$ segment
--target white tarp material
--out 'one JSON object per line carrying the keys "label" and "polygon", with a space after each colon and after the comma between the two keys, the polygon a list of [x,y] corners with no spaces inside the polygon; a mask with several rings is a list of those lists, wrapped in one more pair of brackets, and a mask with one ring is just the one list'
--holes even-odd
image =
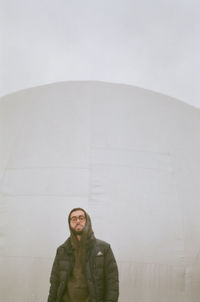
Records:
{"label": "white tarp material", "polygon": [[39,87],[22,91],[2,98],[0,104],[0,279],[0,301],[5,302],[45,302],[48,294],[50,270],[57,246],[64,242],[68,235],[67,216],[72,207],[80,206],[86,209],[91,216],[96,237],[110,242],[119,264],[120,276],[120,302],[200,302],[200,189],[199,180],[200,160],[200,111],[169,97],[129,86],[94,82],[68,82]]}

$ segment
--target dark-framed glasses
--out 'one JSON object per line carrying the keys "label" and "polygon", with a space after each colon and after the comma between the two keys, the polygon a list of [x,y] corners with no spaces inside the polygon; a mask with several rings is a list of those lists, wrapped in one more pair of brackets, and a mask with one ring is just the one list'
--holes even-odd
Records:
{"label": "dark-framed glasses", "polygon": [[77,222],[77,220],[82,221],[83,221],[87,218],[83,215],[78,215],[80,216],[73,216],[69,219],[73,222]]}

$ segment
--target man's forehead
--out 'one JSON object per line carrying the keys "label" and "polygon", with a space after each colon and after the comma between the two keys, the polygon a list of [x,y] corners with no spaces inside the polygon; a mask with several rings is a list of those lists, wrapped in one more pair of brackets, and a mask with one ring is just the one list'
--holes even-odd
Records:
{"label": "man's forehead", "polygon": [[85,214],[83,210],[76,210],[72,212],[70,216],[70,217],[75,216],[84,215],[85,217]]}

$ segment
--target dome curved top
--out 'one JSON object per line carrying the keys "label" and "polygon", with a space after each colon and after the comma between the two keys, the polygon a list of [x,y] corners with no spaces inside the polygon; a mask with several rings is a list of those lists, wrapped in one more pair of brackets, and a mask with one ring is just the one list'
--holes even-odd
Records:
{"label": "dome curved top", "polygon": [[58,82],[42,85],[32,87],[17,91],[11,93],[0,97],[0,102],[5,100],[7,101],[13,99],[17,100],[20,95],[29,96],[32,94],[44,93],[50,91],[59,93],[59,91],[68,90],[68,89],[72,90],[73,88],[78,90],[84,87],[88,94],[92,93],[92,89],[106,89],[110,88],[110,90],[115,90],[123,92],[127,95],[127,93],[130,93],[137,97],[143,96],[143,98],[150,98],[150,100],[154,98],[155,101],[159,99],[159,102],[166,101],[175,105],[186,106],[190,107],[198,111],[199,109],[193,106],[175,98],[155,91],[139,87],[126,84],[113,83],[101,81],[61,81],[63,82]]}

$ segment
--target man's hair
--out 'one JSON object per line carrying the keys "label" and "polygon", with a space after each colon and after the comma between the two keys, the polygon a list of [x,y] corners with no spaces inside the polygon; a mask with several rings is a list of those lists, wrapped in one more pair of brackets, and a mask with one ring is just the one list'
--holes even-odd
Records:
{"label": "man's hair", "polygon": [[87,217],[87,215],[84,209],[80,208],[73,208],[70,212],[68,218],[70,222],[70,220],[71,214],[75,211],[76,211],[80,210],[84,212],[85,216],[86,219]]}

